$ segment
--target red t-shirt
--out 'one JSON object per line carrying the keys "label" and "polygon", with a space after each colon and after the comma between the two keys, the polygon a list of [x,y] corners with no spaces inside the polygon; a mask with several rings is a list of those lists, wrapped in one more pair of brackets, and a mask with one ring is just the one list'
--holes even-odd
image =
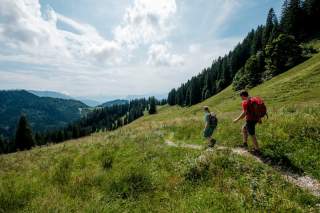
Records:
{"label": "red t-shirt", "polygon": [[[257,118],[256,118],[252,115],[249,113],[247,113],[248,108],[248,100],[245,100],[243,101],[242,102],[243,113],[244,111],[246,114],[246,120],[249,121],[257,121]],[[252,102],[258,101],[255,97],[251,97],[253,98],[250,98]]]}

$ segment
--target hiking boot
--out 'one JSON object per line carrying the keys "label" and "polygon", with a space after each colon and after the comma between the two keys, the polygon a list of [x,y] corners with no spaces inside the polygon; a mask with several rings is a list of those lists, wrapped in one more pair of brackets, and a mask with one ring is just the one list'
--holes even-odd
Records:
{"label": "hiking boot", "polygon": [[256,156],[260,156],[261,154],[260,150],[254,149],[251,151],[250,152],[250,153]]}
{"label": "hiking boot", "polygon": [[208,148],[213,148],[215,146],[216,142],[216,140],[215,139],[211,139],[211,140],[208,144]]}
{"label": "hiking boot", "polygon": [[248,144],[246,143],[242,143],[244,144],[240,145],[240,148],[247,149],[248,148]]}

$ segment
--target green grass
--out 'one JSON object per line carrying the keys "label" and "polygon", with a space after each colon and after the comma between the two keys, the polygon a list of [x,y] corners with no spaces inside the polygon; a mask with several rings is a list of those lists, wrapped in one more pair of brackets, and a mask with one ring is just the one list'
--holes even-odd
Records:
{"label": "green grass", "polygon": [[[231,120],[241,112],[240,100],[237,94],[229,88],[202,103],[189,108],[162,106],[157,115],[147,115],[124,127],[112,132],[100,132],[84,138],[50,146],[38,147],[28,151],[0,156],[0,212],[316,212],[320,210],[317,206],[320,199],[285,181],[272,167],[257,162],[252,158],[235,155],[226,149],[205,154],[201,160],[196,160],[202,151],[183,148],[169,147],[164,144],[165,139],[170,139],[177,143],[203,144],[202,132],[203,124],[202,106],[207,105],[218,114],[219,124],[215,136],[220,144],[231,147],[241,144],[240,123],[234,125]],[[320,53],[309,60],[287,72],[251,90],[250,93],[264,98],[269,110],[270,118],[258,126],[257,133],[263,154],[275,163],[281,163],[285,166],[299,169],[320,180],[320,121]]]}

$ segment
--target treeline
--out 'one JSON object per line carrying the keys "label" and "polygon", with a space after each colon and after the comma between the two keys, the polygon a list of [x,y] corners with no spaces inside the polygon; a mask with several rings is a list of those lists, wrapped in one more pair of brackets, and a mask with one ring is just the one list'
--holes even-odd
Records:
{"label": "treeline", "polygon": [[301,48],[300,43],[308,40],[319,34],[320,30],[320,26],[317,21],[320,20],[320,0],[286,0],[283,5],[280,22],[272,7],[269,11],[265,25],[258,26],[256,29],[249,32],[245,39],[226,55],[215,60],[210,67],[206,68],[200,73],[183,84],[179,88],[171,90],[168,95],[168,105],[190,106],[198,103],[216,94],[228,86],[233,82],[233,88],[236,90],[255,86],[268,79],[285,71],[299,63],[307,56],[315,51],[311,48]]}
{"label": "treeline", "polygon": [[25,115],[22,115],[18,123],[15,138],[11,139],[5,139],[0,136],[0,153],[7,153],[19,150],[26,150],[36,145],[40,146],[50,143],[58,143],[67,140],[74,139],[89,135],[92,133],[99,131],[107,131],[114,130],[131,122],[144,115],[144,112],[147,111],[151,114],[155,114],[157,112],[156,105],[163,105],[167,104],[167,100],[158,100],[154,97],[147,98],[131,100],[128,104],[113,105],[109,107],[99,108],[96,109],[86,115],[79,120],[68,125],[67,127],[56,130],[45,132],[38,132],[33,134],[30,126]]}

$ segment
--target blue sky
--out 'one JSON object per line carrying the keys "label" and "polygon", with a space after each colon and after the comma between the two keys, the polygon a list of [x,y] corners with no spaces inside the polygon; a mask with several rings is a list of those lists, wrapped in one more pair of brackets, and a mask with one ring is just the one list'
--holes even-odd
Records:
{"label": "blue sky", "polygon": [[31,0],[0,0],[0,89],[18,89],[51,90],[61,92],[77,97],[85,97],[102,100],[112,97],[124,97],[128,95],[149,94],[160,94],[167,93],[171,88],[176,87],[211,64],[212,60],[230,51],[251,29],[256,27],[260,24],[264,24],[268,10],[272,6],[279,15],[282,1],[278,0],[131,0]]}

